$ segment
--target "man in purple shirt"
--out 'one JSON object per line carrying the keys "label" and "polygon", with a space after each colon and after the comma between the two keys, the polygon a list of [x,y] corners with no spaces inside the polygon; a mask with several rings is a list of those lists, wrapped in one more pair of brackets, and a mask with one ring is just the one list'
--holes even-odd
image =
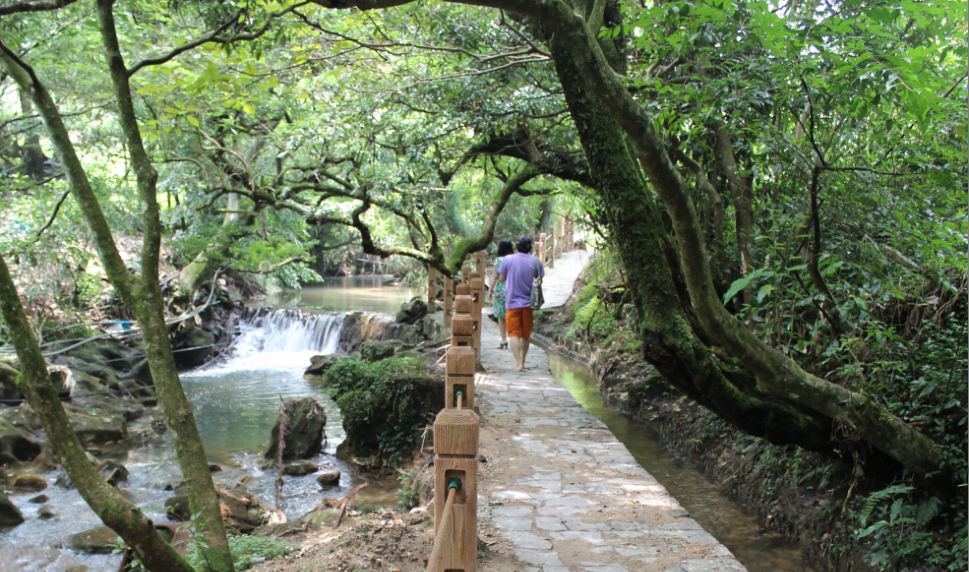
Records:
{"label": "man in purple shirt", "polygon": [[531,255],[532,239],[526,235],[518,240],[516,253],[505,257],[498,268],[499,280],[505,282],[506,327],[512,352],[516,360],[516,371],[523,371],[533,325],[531,298],[534,280],[544,278],[544,269],[540,261]]}

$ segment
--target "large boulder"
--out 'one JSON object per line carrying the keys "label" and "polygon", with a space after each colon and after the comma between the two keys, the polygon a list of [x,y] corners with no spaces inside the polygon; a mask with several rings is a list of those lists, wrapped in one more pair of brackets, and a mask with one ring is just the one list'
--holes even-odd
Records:
{"label": "large boulder", "polygon": [[276,459],[279,445],[280,424],[284,415],[286,419],[285,442],[282,456],[283,460],[300,459],[307,459],[316,455],[321,451],[326,419],[326,415],[324,409],[314,398],[306,398],[286,400],[283,404],[283,408],[272,429],[269,444],[264,456],[269,459]]}
{"label": "large boulder", "polygon": [[336,402],[340,409],[346,438],[338,448],[338,455],[351,460],[363,468],[377,468],[398,465],[411,459],[419,442],[421,431],[430,416],[444,405],[440,382],[429,376],[425,362],[422,358],[398,356],[374,362],[358,358],[345,359],[327,371],[324,382],[333,393]]}
{"label": "large boulder", "polygon": [[40,443],[23,430],[16,427],[4,419],[0,417],[0,465],[21,461],[30,461],[37,457],[42,451],[42,447]]}
{"label": "large boulder", "polygon": [[395,322],[406,324],[416,324],[427,315],[428,309],[427,304],[420,298],[415,297],[409,302],[402,304],[395,317]]}
{"label": "large boulder", "polygon": [[0,530],[12,527],[24,522],[24,519],[19,509],[0,491]]}

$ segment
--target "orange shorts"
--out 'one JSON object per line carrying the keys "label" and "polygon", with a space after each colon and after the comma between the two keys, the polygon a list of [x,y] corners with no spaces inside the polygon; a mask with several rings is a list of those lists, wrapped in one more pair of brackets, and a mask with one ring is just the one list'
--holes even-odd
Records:
{"label": "orange shorts", "polygon": [[532,308],[526,308],[506,309],[506,314],[505,318],[507,335],[510,337],[524,338],[525,339],[530,338],[533,328],[533,317]]}

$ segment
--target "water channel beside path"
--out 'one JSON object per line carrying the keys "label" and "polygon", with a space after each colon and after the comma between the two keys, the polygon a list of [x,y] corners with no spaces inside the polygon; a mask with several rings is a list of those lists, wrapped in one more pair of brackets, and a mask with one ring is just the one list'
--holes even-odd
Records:
{"label": "water channel beside path", "polygon": [[[342,474],[339,486],[321,490],[313,475],[286,478],[281,507],[291,520],[311,510],[322,498],[343,496],[359,479],[350,466],[335,457],[335,448],[344,438],[339,409],[318,387],[304,379],[303,372],[313,355],[335,353],[345,312],[358,311],[393,313],[414,294],[408,287],[389,284],[390,276],[364,276],[326,280],[323,285],[277,294],[259,304],[293,309],[254,313],[240,325],[240,331],[226,356],[195,370],[179,374],[192,407],[209,460],[220,465],[223,471],[213,474],[218,485],[231,485],[245,478],[247,489],[267,506],[273,506],[275,469],[261,469],[262,456],[282,398],[313,397],[322,403],[327,415],[325,450],[313,460],[319,465],[339,468]],[[40,505],[28,501],[39,493],[9,495],[27,521],[0,534],[0,570],[59,571],[83,564],[89,572],[117,570],[120,556],[79,554],[66,547],[70,535],[102,524],[74,489],[54,484],[62,472],[58,470],[43,474],[49,485],[43,492],[50,500]],[[165,522],[164,500],[173,494],[165,488],[179,484],[181,475],[170,437],[167,433],[129,451],[121,461],[131,473],[121,488],[154,520]],[[56,516],[46,521],[37,517],[41,506],[50,509]]]}
{"label": "water channel beside path", "polygon": [[697,522],[727,547],[750,572],[791,572],[813,570],[803,558],[801,550],[778,534],[764,531],[759,525],[756,517],[744,511],[742,507],[718,491],[716,486],[696,468],[679,460],[666,449],[655,434],[646,426],[628,417],[607,403],[598,390],[598,384],[591,370],[585,365],[549,351],[549,367],[556,380],[563,385],[580,405],[603,423],[630,452],[637,462],[659,481],[681,504]]}

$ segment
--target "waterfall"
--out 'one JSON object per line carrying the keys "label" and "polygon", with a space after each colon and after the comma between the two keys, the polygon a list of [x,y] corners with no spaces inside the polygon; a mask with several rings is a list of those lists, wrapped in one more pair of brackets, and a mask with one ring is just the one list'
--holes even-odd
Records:
{"label": "waterfall", "polygon": [[233,346],[231,355],[235,357],[244,357],[264,352],[277,353],[293,353],[312,352],[320,354],[331,354],[337,352],[345,314],[305,314],[297,310],[280,310],[268,308],[262,308],[247,313],[240,324],[240,332]]}

